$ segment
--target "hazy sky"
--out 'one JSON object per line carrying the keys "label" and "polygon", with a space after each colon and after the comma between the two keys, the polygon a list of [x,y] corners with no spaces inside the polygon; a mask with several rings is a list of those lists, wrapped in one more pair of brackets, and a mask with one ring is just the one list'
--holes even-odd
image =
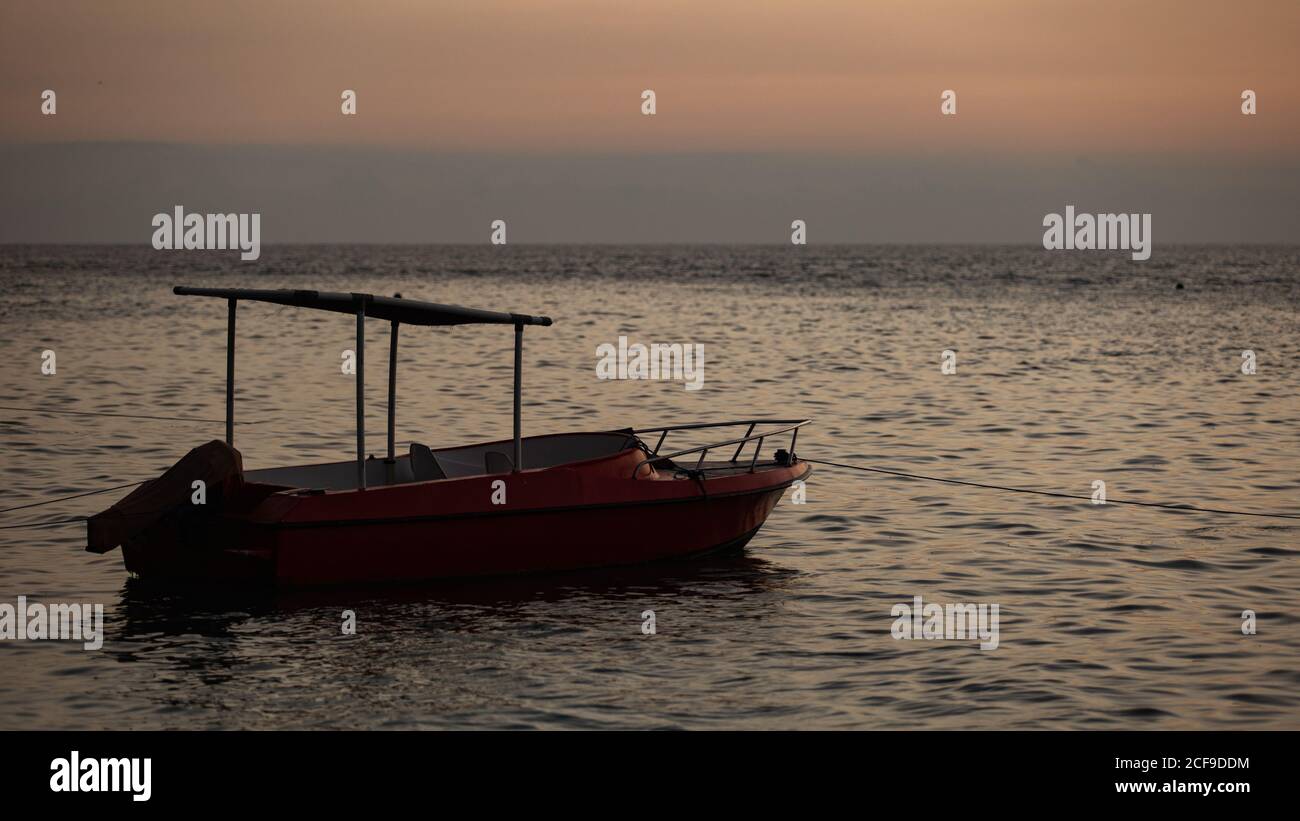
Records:
{"label": "hazy sky", "polygon": [[[808,219],[810,241],[1037,241],[1043,214],[1069,203],[1100,211],[1152,211],[1156,240],[1300,241],[1300,2],[921,0],[447,2],[51,2],[0,7],[0,241],[149,241],[149,216],[177,204],[193,209],[263,212],[263,241],[486,241],[490,219],[507,218],[514,241],[783,241],[792,218]],[[1240,92],[1248,87],[1259,94],[1258,115],[1240,114]],[[339,114],[341,90],[358,92],[357,116]],[[938,112],[944,88],[958,94],[957,116]],[[40,94],[57,91],[58,114],[42,116]],[[657,93],[657,114],[641,115],[641,91]]]}

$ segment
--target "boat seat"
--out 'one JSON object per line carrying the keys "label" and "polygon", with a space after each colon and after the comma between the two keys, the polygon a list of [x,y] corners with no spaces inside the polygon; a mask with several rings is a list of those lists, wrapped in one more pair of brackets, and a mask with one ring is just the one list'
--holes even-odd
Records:
{"label": "boat seat", "polygon": [[445,473],[430,449],[426,446],[418,443],[411,443],[409,451],[411,468],[415,481],[425,481],[438,480],[447,478]]}
{"label": "boat seat", "polygon": [[484,452],[485,472],[487,474],[507,473],[512,471],[514,466],[513,461],[507,454],[496,451],[488,451]]}

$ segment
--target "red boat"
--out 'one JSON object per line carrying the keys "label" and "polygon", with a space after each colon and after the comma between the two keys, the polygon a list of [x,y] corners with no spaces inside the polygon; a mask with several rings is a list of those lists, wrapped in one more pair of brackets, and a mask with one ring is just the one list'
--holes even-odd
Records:
{"label": "red boat", "polygon": [[[224,298],[228,302],[226,438],[194,449],[160,477],[146,483],[88,522],[88,552],[103,553],[121,545],[127,570],[140,578],[195,582],[248,582],[289,586],[389,582],[557,571],[691,557],[741,548],[755,535],[788,486],[807,477],[812,469],[794,456],[798,430],[810,420],[756,420],[522,437],[520,431],[522,333],[525,326],[550,326],[550,318],[441,305],[397,297],[295,290],[205,289],[176,287],[175,294]],[[356,314],[357,458],[333,463],[245,471],[233,444],[235,307],[241,299]],[[508,324],[515,328],[514,439],[435,449],[413,443],[405,456],[394,454],[398,325]],[[367,317],[390,320],[387,457],[367,456],[362,399],[364,394],[364,324]],[[683,431],[718,433],[720,440],[664,454],[667,436]],[[762,458],[765,443],[786,441],[790,445]],[[653,448],[641,437],[658,434]],[[722,452],[723,459],[708,460],[709,452]]]}

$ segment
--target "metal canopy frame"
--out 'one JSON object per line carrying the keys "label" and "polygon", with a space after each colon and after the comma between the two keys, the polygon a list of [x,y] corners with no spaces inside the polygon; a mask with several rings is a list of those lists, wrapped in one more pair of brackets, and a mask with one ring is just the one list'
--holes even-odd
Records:
{"label": "metal canopy frame", "polygon": [[387,463],[395,462],[395,413],[398,328],[401,323],[431,326],[446,326],[468,324],[510,324],[514,326],[514,375],[513,408],[514,472],[522,471],[521,417],[523,329],[525,325],[551,326],[550,317],[491,311],[405,299],[399,294],[386,298],[369,294],[292,290],[201,288],[175,286],[174,294],[225,298],[228,304],[226,373],[226,442],[233,447],[235,338],[237,304],[241,299],[344,313],[354,313],[356,318],[356,381],[357,487],[363,491],[366,487],[365,415],[364,410],[365,320],[369,317],[388,320],[391,324],[389,356],[387,426]]}

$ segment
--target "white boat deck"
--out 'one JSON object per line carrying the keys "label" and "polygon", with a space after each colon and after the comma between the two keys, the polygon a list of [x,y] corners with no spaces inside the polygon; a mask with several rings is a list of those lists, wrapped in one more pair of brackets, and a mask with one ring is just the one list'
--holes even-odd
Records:
{"label": "white boat deck", "polygon": [[[391,463],[381,457],[366,460],[366,486],[371,488],[425,481],[509,473],[512,469],[513,441],[508,440],[464,447],[429,450],[414,442],[410,453],[396,457]],[[521,442],[523,469],[547,468],[607,456],[633,446],[634,436],[621,432],[561,434],[524,438]],[[357,489],[357,463],[355,459],[336,462],[245,471],[244,478],[250,482],[293,488],[335,490]]]}

